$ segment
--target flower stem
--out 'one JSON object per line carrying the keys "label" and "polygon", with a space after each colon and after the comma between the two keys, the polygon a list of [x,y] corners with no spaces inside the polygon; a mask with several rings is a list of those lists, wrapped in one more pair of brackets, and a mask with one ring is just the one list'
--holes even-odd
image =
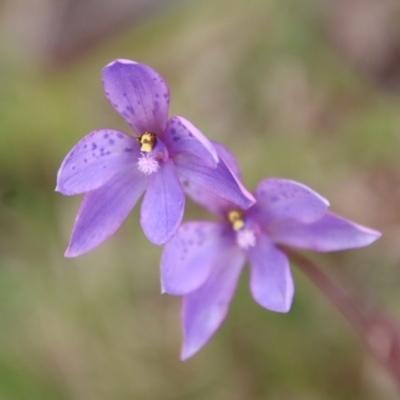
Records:
{"label": "flower stem", "polygon": [[365,346],[370,350],[373,355],[392,375],[400,388],[400,330],[395,320],[381,311],[376,309],[368,312],[366,305],[358,304],[346,294],[339,284],[335,283],[325,274],[310,260],[295,250],[285,246],[279,246],[288,256],[307,276],[333,304],[351,325],[360,337]]}

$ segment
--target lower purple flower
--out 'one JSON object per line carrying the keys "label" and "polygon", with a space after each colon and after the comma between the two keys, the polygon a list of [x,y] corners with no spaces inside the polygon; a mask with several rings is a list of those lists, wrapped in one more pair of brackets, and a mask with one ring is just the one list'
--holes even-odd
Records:
{"label": "lower purple flower", "polygon": [[[280,244],[323,252],[351,249],[369,245],[380,237],[380,233],[347,220],[327,211],[329,202],[309,188],[299,183],[288,180],[271,178],[263,181],[258,185],[254,193],[257,203],[245,211],[229,202],[217,198],[210,193],[194,185],[189,185],[187,189],[189,195],[196,201],[218,216],[220,222],[204,222],[196,221],[184,223],[173,238],[165,246],[161,260],[162,292],[183,296],[182,311],[184,341],[181,356],[183,360],[192,356],[207,342],[220,326],[226,315],[242,269],[247,258],[250,265],[250,290],[255,301],[265,308],[277,312],[288,312],[291,306],[294,293],[294,285],[287,256],[275,245]],[[229,160],[230,168],[237,171],[234,161]]]}

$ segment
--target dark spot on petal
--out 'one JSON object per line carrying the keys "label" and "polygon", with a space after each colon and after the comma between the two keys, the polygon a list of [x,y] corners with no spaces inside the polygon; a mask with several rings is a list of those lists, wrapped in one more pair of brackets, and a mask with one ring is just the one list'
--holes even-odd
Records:
{"label": "dark spot on petal", "polygon": [[131,148],[124,148],[124,151],[127,152],[131,152],[134,150]]}
{"label": "dark spot on petal", "polygon": [[92,143],[92,150],[95,150],[97,148],[97,144],[96,143]]}
{"label": "dark spot on petal", "polygon": [[108,141],[110,145],[112,145],[116,142],[112,139],[108,139],[110,140]]}
{"label": "dark spot on petal", "polygon": [[118,133],[117,136],[119,139],[123,139],[124,137],[125,136],[121,133]]}

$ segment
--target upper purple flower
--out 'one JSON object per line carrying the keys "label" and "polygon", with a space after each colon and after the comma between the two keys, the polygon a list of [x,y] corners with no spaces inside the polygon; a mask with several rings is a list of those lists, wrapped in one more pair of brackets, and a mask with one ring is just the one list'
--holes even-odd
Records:
{"label": "upper purple flower", "polygon": [[[290,309],[294,293],[294,285],[287,257],[275,244],[282,244],[322,252],[350,249],[368,245],[380,237],[380,233],[349,221],[327,211],[329,202],[309,188],[299,183],[289,180],[270,178],[262,181],[255,190],[256,205],[245,210],[228,201],[217,198],[210,193],[195,185],[189,185],[187,191],[192,198],[219,217],[219,222],[188,222],[183,224],[171,241],[166,244],[161,259],[162,291],[174,295],[183,295],[182,313],[184,337],[184,342],[181,355],[182,359],[187,359],[199,350],[215,332],[224,320],[240,274],[247,258],[250,265],[250,288],[253,298],[262,306],[275,312],[286,312]],[[218,146],[219,155],[225,158],[233,171],[239,172],[236,163],[226,150]]]}
{"label": "upper purple flower", "polygon": [[71,257],[80,255],[96,247],[116,231],[147,187],[141,208],[140,223],[148,239],[155,244],[160,245],[168,241],[177,230],[182,220],[185,198],[182,185],[191,182],[213,192],[216,196],[228,200],[245,209],[254,203],[252,195],[246,191],[223,161],[219,161],[218,155],[213,145],[196,127],[182,117],[174,116],[168,120],[169,92],[168,86],[160,75],[148,66],[128,60],[119,59],[105,66],[102,72],[102,78],[105,95],[114,108],[132,128],[137,137],[130,136],[116,130],[106,129],[97,130],[84,137],[69,153],[64,160],[58,173],[56,190],[65,195],[86,193],[78,212],[68,248],[65,255]]}

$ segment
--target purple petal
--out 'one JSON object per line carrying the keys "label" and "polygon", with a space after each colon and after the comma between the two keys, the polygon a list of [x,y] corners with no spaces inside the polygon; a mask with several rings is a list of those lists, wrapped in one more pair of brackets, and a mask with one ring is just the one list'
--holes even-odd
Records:
{"label": "purple petal", "polygon": [[139,172],[136,167],[130,167],[118,173],[108,182],[99,189],[89,192],[85,196],[78,212],[72,233],[69,246],[66,251],[65,257],[75,257],[91,250],[96,247],[104,241],[116,231],[125,219],[143,192],[145,188],[147,180],[144,175]]}
{"label": "purple petal", "polygon": [[274,246],[267,236],[262,234],[258,237],[256,246],[249,249],[248,254],[250,265],[250,288],[254,299],[262,306],[270,310],[278,312],[288,312],[291,306],[294,293],[294,285],[288,260],[286,255]]}
{"label": "purple petal", "polygon": [[202,285],[209,275],[212,268],[217,268],[221,260],[221,255],[231,247],[235,245],[232,229],[227,224],[212,222],[189,222],[182,225],[172,239],[165,245],[161,259],[161,273],[162,291],[174,295],[182,295],[192,292]]}
{"label": "purple petal", "polygon": [[165,128],[168,116],[169,98],[169,90],[167,85],[161,76],[149,66],[128,60],[118,59],[105,66],[102,71],[103,86],[106,97],[114,108],[125,120],[137,134],[141,134],[149,132],[161,135]]}
{"label": "purple petal", "polygon": [[234,155],[224,146],[220,143],[215,141],[211,141],[211,142],[217,151],[217,152],[220,158],[221,156],[225,162],[227,166],[236,177],[239,181],[242,181],[239,165]]}
{"label": "purple petal", "polygon": [[223,159],[221,158],[216,168],[210,168],[204,165],[199,158],[182,153],[175,158],[174,161],[187,194],[197,203],[212,212],[218,215],[223,215],[226,210],[236,207],[245,210],[254,204],[254,198],[234,175],[226,165]]}
{"label": "purple petal", "polygon": [[186,152],[201,158],[206,165],[210,167],[215,168],[218,162],[218,155],[216,150],[211,142],[193,125],[188,121],[182,117],[174,116],[168,122],[167,127],[162,137],[163,141],[167,147],[171,158],[182,152]]}
{"label": "purple petal", "polygon": [[149,181],[147,190],[141,206],[140,222],[144,232],[150,241],[157,245],[163,245],[175,234],[182,220],[185,200],[183,188],[179,180],[172,160],[160,163],[160,169],[155,173],[149,176]]}
{"label": "purple petal", "polygon": [[255,197],[257,201],[256,206],[252,208],[251,212],[256,220],[261,224],[265,224],[275,220],[286,219],[294,219],[304,222],[312,222],[322,217],[329,206],[329,202],[318,194],[306,186],[290,180],[270,178],[263,181],[257,186],[255,193]]}
{"label": "purple petal", "polygon": [[274,242],[287,245],[308,249],[320,252],[325,252],[343,250],[362,247],[369,245],[380,237],[381,233],[350,221],[331,213],[328,213],[319,220],[309,224],[302,223],[298,221],[283,221],[272,225],[268,228],[270,237]]}
{"label": "purple petal", "polygon": [[106,129],[95,131],[86,136],[77,143],[65,158],[58,172],[56,192],[58,191],[65,195],[74,195],[90,191],[98,188],[106,183],[110,178],[123,169],[136,163],[139,153],[139,145],[135,138],[114,130]]}
{"label": "purple petal", "polygon": [[207,342],[220,326],[225,318],[238,281],[239,276],[245,260],[244,253],[240,251],[236,246],[219,254],[219,265],[214,267],[207,281],[197,290],[183,297],[182,310],[182,316],[184,336],[184,341],[181,354],[182,361],[192,356]]}

